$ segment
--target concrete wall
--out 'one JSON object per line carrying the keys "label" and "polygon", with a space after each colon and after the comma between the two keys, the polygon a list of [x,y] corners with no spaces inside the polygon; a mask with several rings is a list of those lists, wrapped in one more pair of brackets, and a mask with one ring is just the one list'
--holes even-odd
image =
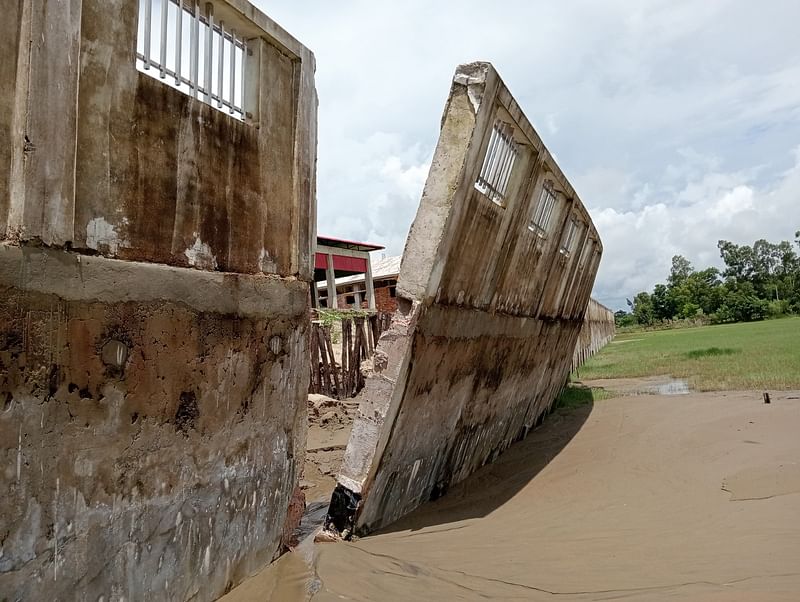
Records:
{"label": "concrete wall", "polygon": [[615,334],[615,326],[614,313],[609,309],[592,298],[590,298],[583,324],[579,334],[572,360],[572,371],[578,368],[613,339]]}
{"label": "concrete wall", "polygon": [[[442,120],[442,130],[417,214],[406,243],[398,285],[398,309],[390,329],[381,337],[375,359],[375,371],[360,396],[360,407],[333,499],[328,526],[348,530],[353,519],[356,531],[367,532],[388,524],[430,499],[437,497],[527,433],[550,406],[567,377],[603,247],[586,210],[503,82],[489,63],[475,63],[458,67]],[[519,151],[502,207],[474,188],[497,118],[512,126]],[[557,204],[545,237],[528,228],[545,181],[557,191]],[[569,218],[581,224],[572,253],[559,252]]]}
{"label": "concrete wall", "polygon": [[138,2],[131,0],[73,0],[69,2],[25,1],[12,8],[4,24],[0,46],[3,56],[18,60],[4,60],[0,108],[15,107],[15,112],[2,111],[0,129],[11,141],[10,156],[2,155],[5,179],[0,181],[0,222],[14,238],[90,251],[111,257],[241,273],[273,273],[310,279],[312,242],[315,237],[314,170],[316,142],[316,95],[313,84],[314,58],[309,51],[245,1],[218,2],[218,14],[225,7],[248,36],[253,55],[250,62],[258,87],[249,122],[245,124],[140,72],[135,67]]}
{"label": "concrete wall", "polygon": [[243,0],[215,2],[216,13],[241,26],[255,52],[248,65],[251,116],[243,123],[134,69],[138,2],[131,0],[26,0],[7,7],[0,37],[0,133],[11,142],[0,151],[0,453],[0,489],[6,493],[0,515],[0,598],[14,600],[211,600],[271,560],[280,551],[303,463],[308,380],[307,319],[315,211],[316,101],[313,54]]}

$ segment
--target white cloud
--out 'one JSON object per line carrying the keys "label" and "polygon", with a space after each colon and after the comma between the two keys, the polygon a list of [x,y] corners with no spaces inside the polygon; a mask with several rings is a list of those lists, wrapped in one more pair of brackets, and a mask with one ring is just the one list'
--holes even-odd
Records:
{"label": "white cloud", "polygon": [[387,245],[387,253],[400,254],[417,205],[439,130],[439,120],[455,65],[479,59],[492,61],[592,213],[603,238],[605,255],[594,293],[612,306],[665,278],[672,254],[684,254],[699,266],[719,261],[715,242],[721,237],[751,244],[756,238],[786,239],[800,226],[798,167],[792,153],[800,138],[800,2],[785,0],[755,3],[744,0],[678,0],[535,2],[508,0],[502,4],[473,0],[454,2],[406,2],[255,0],[260,7],[316,53],[319,96],[319,231],[334,236],[365,239]]}
{"label": "white cloud", "polygon": [[746,174],[713,173],[704,175],[700,180],[688,183],[685,189],[693,191],[690,202],[677,207],[661,202],[652,203],[642,208],[624,211],[608,208],[593,212],[596,225],[604,244],[604,255],[594,292],[600,299],[617,307],[623,307],[627,298],[632,298],[638,291],[651,289],[655,283],[665,281],[673,254],[685,255],[697,268],[712,266],[723,267],[716,244],[719,239],[730,240],[739,244],[752,244],[756,239],[765,238],[774,242],[793,239],[795,230],[800,229],[800,146],[794,153],[795,164],[770,185],[762,188],[755,187]]}

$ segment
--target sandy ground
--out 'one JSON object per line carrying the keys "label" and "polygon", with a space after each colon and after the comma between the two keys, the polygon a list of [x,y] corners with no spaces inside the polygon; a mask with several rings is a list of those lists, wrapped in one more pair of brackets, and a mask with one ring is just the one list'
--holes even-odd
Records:
{"label": "sandy ground", "polygon": [[430,503],[382,533],[349,543],[315,544],[308,542],[223,598],[227,602],[274,600],[487,600],[668,600],[735,601],[800,600],[800,393],[775,393],[769,406],[762,403],[760,392],[633,396],[601,401],[567,414],[553,414],[541,428],[436,502]]}
{"label": "sandy ground", "polygon": [[349,437],[357,407],[353,400],[340,401],[321,395],[309,395],[308,405],[309,423],[305,466],[301,487],[304,491],[307,503],[328,501],[335,486],[335,477],[339,469]]}

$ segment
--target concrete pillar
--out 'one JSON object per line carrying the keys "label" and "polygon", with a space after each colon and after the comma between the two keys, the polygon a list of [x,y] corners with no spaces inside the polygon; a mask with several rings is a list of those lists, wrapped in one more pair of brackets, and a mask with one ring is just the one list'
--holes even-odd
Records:
{"label": "concrete pillar", "polygon": [[367,266],[365,276],[366,292],[368,303],[368,307],[371,311],[376,309],[376,305],[374,289],[374,285],[371,268],[371,258],[369,254],[367,254],[366,265]]}
{"label": "concrete pillar", "polygon": [[327,307],[334,309],[338,308],[338,302],[333,263],[333,255],[329,253],[327,256],[326,270],[327,286],[328,300]]}

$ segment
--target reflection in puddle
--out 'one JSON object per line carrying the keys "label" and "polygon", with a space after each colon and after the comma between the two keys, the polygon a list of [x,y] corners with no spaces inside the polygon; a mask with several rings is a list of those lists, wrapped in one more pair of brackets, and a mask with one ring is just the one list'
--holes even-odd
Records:
{"label": "reflection in puddle", "polygon": [[656,383],[647,387],[644,392],[653,394],[664,395],[684,395],[689,394],[690,391],[687,380],[681,379],[669,378],[666,382]]}

